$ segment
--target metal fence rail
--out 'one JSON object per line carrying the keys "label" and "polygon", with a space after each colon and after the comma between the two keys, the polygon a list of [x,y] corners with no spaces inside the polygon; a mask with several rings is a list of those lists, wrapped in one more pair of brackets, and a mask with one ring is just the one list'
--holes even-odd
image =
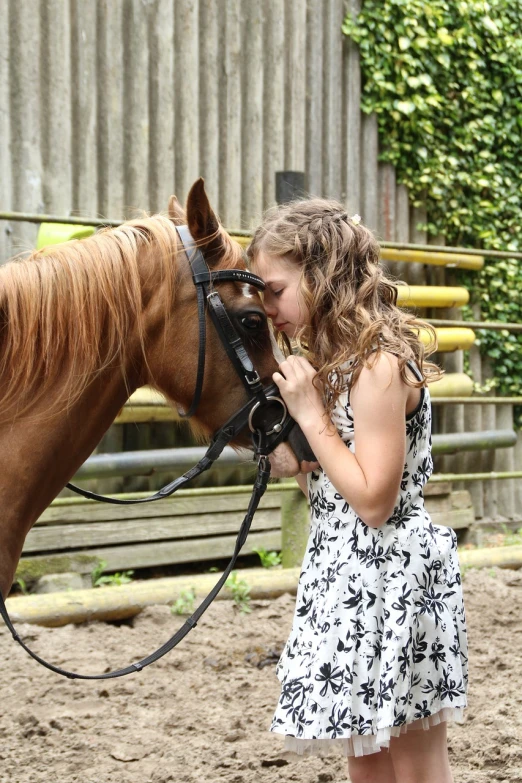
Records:
{"label": "metal fence rail", "polygon": [[[160,472],[178,471],[183,472],[198,462],[207,451],[203,446],[175,449],[155,449],[140,451],[133,451],[111,454],[97,454],[89,458],[78,471],[75,478],[80,479],[104,478],[118,476],[147,476]],[[437,455],[486,449],[508,448],[514,445],[517,439],[515,432],[511,430],[433,435],[432,453]],[[218,470],[233,467],[250,467],[254,470],[252,455],[248,452],[239,453],[230,447],[225,447],[220,458],[210,470]]]}

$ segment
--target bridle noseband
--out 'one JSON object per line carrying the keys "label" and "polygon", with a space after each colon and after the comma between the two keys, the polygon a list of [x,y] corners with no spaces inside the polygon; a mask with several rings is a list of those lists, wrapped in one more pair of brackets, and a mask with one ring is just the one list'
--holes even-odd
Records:
{"label": "bridle noseband", "polygon": [[[127,505],[155,501],[167,498],[183,486],[209,468],[220,455],[226,445],[248,426],[250,430],[258,471],[247,511],[237,537],[233,555],[226,569],[210,593],[170,640],[156,651],[139,662],[118,670],[98,675],[85,675],[69,672],[47,662],[27,647],[14,628],[0,593],[0,613],[13,637],[33,658],[47,668],[71,679],[112,679],[141,670],[160,658],[176,646],[196,624],[225,583],[247,538],[253,517],[267,485],[270,475],[269,453],[284,439],[295,424],[290,416],[275,384],[264,387],[214,285],[219,282],[237,281],[264,290],[265,285],[261,278],[245,270],[227,269],[211,272],[186,226],[177,226],[176,229],[187,254],[197,295],[199,334],[198,364],[194,396],[188,411],[182,415],[185,419],[195,414],[200,401],[204,378],[206,338],[206,314],[207,310],[228,356],[247,391],[249,398],[246,404],[229,419],[215,434],[203,458],[191,469],[149,497],[127,500],[100,495],[67,483],[67,487],[86,498],[118,505]],[[266,432],[256,417],[265,407],[275,403],[281,405],[281,418]]]}

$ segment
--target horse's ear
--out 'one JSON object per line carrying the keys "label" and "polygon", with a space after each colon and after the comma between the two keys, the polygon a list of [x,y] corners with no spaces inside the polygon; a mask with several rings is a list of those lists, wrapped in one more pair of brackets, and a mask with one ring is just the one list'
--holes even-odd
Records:
{"label": "horse's ear", "polygon": [[169,200],[168,207],[168,215],[171,220],[177,225],[183,225],[186,221],[185,213],[180,203],[175,195],[172,195]]}
{"label": "horse's ear", "polygon": [[220,231],[220,225],[217,217],[211,207],[205,190],[203,178],[199,178],[190,189],[187,200],[187,222],[190,233],[204,254],[207,263],[211,264],[213,259],[217,259],[223,249],[223,241]]}

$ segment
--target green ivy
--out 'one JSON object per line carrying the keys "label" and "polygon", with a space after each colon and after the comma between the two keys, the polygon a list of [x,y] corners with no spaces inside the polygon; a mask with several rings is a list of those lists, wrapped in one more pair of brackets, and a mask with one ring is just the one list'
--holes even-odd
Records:
{"label": "green ivy", "polygon": [[[522,34],[522,0],[381,0],[365,0],[357,19],[347,15],[342,30],[359,45],[363,78],[362,110],[378,116],[381,144],[380,159],[395,164],[398,180],[407,186],[416,205],[426,204],[429,220],[426,227],[429,235],[445,234],[447,244],[517,251],[522,251]],[[473,302],[480,303],[483,320],[522,322],[522,262],[513,260],[488,260],[482,272],[460,273],[462,282],[470,288]],[[499,394],[522,395],[522,335],[506,332],[480,331],[480,350],[492,359]],[[472,319],[471,308],[465,309],[464,318]]]}

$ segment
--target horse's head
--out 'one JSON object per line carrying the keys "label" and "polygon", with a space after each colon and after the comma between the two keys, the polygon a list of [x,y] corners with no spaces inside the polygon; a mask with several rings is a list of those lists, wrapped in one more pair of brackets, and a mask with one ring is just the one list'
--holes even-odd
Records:
{"label": "horse's head", "polygon": [[[149,343],[147,354],[150,371],[148,382],[160,389],[185,412],[190,408],[195,393],[200,339],[196,290],[187,254],[180,243],[173,271],[174,284],[171,288],[171,306],[167,311],[170,316],[162,321],[156,320],[152,339]],[[192,421],[196,429],[208,435],[216,430],[247,402],[249,397],[244,385],[228,356],[206,309],[205,367],[200,399]],[[278,366],[265,312],[257,289],[248,282],[236,281],[219,281],[216,286],[234,328],[241,340],[264,386],[272,383],[272,375]],[[175,225],[187,225],[193,240],[202,252],[204,260],[210,272],[226,269],[246,269],[242,249],[223,229],[209,203],[202,178],[194,184],[189,194],[185,214],[175,196],[169,201],[169,216]],[[261,412],[263,426],[269,428],[281,418],[281,406],[276,405]],[[307,458],[306,441],[294,429],[290,438],[299,460]],[[236,441],[236,445],[250,445],[249,433],[245,430]]]}

